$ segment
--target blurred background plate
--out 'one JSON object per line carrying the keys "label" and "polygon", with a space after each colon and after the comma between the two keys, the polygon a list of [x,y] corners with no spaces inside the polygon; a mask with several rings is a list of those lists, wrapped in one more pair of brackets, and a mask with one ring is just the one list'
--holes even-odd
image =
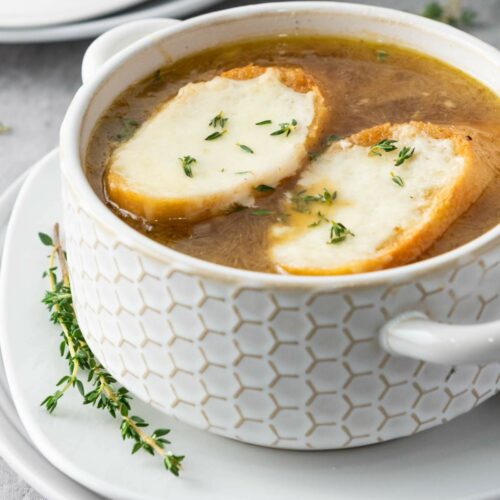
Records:
{"label": "blurred background plate", "polygon": [[[151,17],[185,17],[190,14],[208,8],[222,0],[157,0],[146,2],[139,6],[117,14],[75,23],[36,27],[18,28],[4,28],[2,8],[0,7],[0,43],[32,43],[55,42],[93,38],[116,26],[128,22]],[[12,2],[15,0],[0,0],[0,6],[6,1]],[[127,0],[120,0],[127,6]],[[137,3],[142,0],[133,0]]]}
{"label": "blurred background plate", "polygon": [[122,10],[132,5],[146,1],[144,0],[87,0],[83,1],[79,0],[4,0],[0,2],[0,27],[23,28],[27,27],[60,24],[100,16],[115,11]]}

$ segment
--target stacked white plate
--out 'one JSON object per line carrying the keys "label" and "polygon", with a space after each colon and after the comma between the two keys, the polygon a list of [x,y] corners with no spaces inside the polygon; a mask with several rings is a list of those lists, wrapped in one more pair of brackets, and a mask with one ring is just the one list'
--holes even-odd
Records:
{"label": "stacked white plate", "polygon": [[183,17],[194,12],[206,9],[221,0],[68,0],[1,0],[0,5],[0,43],[32,43],[82,39],[94,37],[114,27],[126,22],[152,17]]}
{"label": "stacked white plate", "polygon": [[40,275],[47,264],[47,248],[38,243],[38,231],[49,232],[54,223],[61,220],[58,158],[57,151],[53,151],[32,168],[27,177],[19,180],[0,199],[0,247],[4,249],[0,275],[0,343],[5,371],[0,364],[0,454],[15,470],[48,499],[75,500],[106,497],[115,499],[240,500],[294,500],[306,498],[323,499],[461,499],[500,498],[500,398],[494,398],[470,413],[447,424],[427,431],[413,437],[363,448],[326,452],[300,452],[273,450],[242,444],[183,425],[138,402],[134,402],[135,412],[151,421],[153,426],[170,427],[175,452],[186,454],[185,467],[179,479],[164,470],[160,460],[145,454],[130,455],[130,443],[120,440],[117,421],[97,409],[82,406],[80,395],[68,393],[51,416],[40,405],[40,401],[54,390],[54,384],[66,371],[65,361],[58,355],[59,329],[49,323],[46,310],[40,301],[47,285]]}

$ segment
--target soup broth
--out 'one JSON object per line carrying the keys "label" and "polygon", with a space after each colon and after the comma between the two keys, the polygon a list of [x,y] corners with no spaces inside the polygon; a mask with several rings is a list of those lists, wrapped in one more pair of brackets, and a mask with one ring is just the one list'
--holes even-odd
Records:
{"label": "soup broth", "polygon": [[428,121],[440,124],[465,125],[477,131],[478,137],[487,137],[481,158],[494,170],[495,176],[478,201],[445,232],[421,258],[428,258],[448,251],[477,237],[500,222],[500,99],[480,84],[464,74],[430,57],[391,45],[381,45],[364,41],[318,37],[295,37],[287,36],[262,39],[211,49],[174,63],[132,86],[121,95],[99,121],[93,133],[86,156],[86,172],[92,186],[104,203],[129,225],[155,241],[192,256],[220,264],[255,271],[277,272],[267,256],[267,236],[269,227],[279,216],[284,193],[294,187],[298,176],[287,179],[272,193],[260,193],[256,199],[261,215],[256,215],[253,209],[243,209],[194,223],[179,219],[163,223],[146,222],[113,206],[106,197],[103,180],[109,156],[124,135],[128,134],[187,83],[210,80],[222,71],[252,63],[264,66],[299,66],[312,75],[320,86],[330,109],[329,120],[325,128],[323,142],[332,135],[344,137],[369,127],[386,122]]}

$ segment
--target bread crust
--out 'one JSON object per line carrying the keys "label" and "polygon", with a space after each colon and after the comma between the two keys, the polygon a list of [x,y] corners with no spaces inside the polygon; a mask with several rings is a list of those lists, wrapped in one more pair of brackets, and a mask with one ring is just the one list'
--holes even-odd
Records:
{"label": "bread crust", "polygon": [[[464,157],[464,167],[454,183],[441,191],[427,218],[409,234],[407,230],[404,238],[395,237],[385,244],[383,249],[371,258],[346,264],[335,268],[295,267],[280,263],[278,267],[287,273],[301,275],[335,275],[368,272],[407,264],[415,260],[426,250],[445,232],[455,219],[465,212],[479,197],[493,176],[493,172],[480,162],[480,145],[476,139],[477,134],[470,128],[411,121],[406,124],[397,124],[385,123],[352,135],[348,140],[357,145],[366,147],[377,143],[385,138],[390,138],[394,127],[401,125],[411,125],[416,134],[425,134],[435,139],[449,139],[453,142],[454,154]],[[334,144],[333,149],[340,147]]]}
{"label": "bread crust", "polygon": [[[150,221],[167,221],[171,219],[179,219],[200,220],[223,213],[230,208],[231,204],[229,197],[235,199],[248,197],[247,186],[228,192],[223,192],[195,198],[190,197],[182,198],[150,198],[135,190],[120,173],[108,169],[105,174],[104,182],[106,197],[113,205],[120,209]],[[280,82],[297,92],[304,93],[312,91],[314,95],[314,105],[315,111],[313,120],[310,125],[304,147],[304,161],[307,151],[315,146],[319,140],[328,112],[322,92],[314,79],[300,68],[296,67],[271,67],[278,71]],[[256,78],[270,68],[251,64],[246,66],[232,69],[221,73],[221,77],[237,80],[247,80]],[[296,170],[301,168],[299,163]]]}

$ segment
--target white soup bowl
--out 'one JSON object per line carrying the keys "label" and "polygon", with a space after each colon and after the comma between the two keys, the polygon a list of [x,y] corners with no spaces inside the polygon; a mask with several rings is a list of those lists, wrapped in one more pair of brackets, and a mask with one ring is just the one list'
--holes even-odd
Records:
{"label": "white soup bowl", "polygon": [[178,419],[222,435],[259,445],[298,449],[335,449],[375,443],[411,434],[441,424],[475,407],[498,390],[500,373],[500,226],[464,246],[437,257],[398,268],[350,276],[300,277],[267,274],[229,268],[193,258],[156,243],[126,225],[103,204],[88,183],[83,167],[87,146],[96,122],[120,93],[155,70],[201,50],[251,38],[282,34],[307,34],[349,37],[386,42],[418,50],[461,69],[500,95],[500,54],[493,48],[449,26],[399,11],[344,3],[298,2],[250,6],[213,13],[182,22],[161,19],[137,22],[108,32],[90,46],[83,63],[84,82],[70,106],[61,131],[61,165],[63,181],[64,225],[71,279],[78,320],[91,349],[117,380],[142,399]]}

